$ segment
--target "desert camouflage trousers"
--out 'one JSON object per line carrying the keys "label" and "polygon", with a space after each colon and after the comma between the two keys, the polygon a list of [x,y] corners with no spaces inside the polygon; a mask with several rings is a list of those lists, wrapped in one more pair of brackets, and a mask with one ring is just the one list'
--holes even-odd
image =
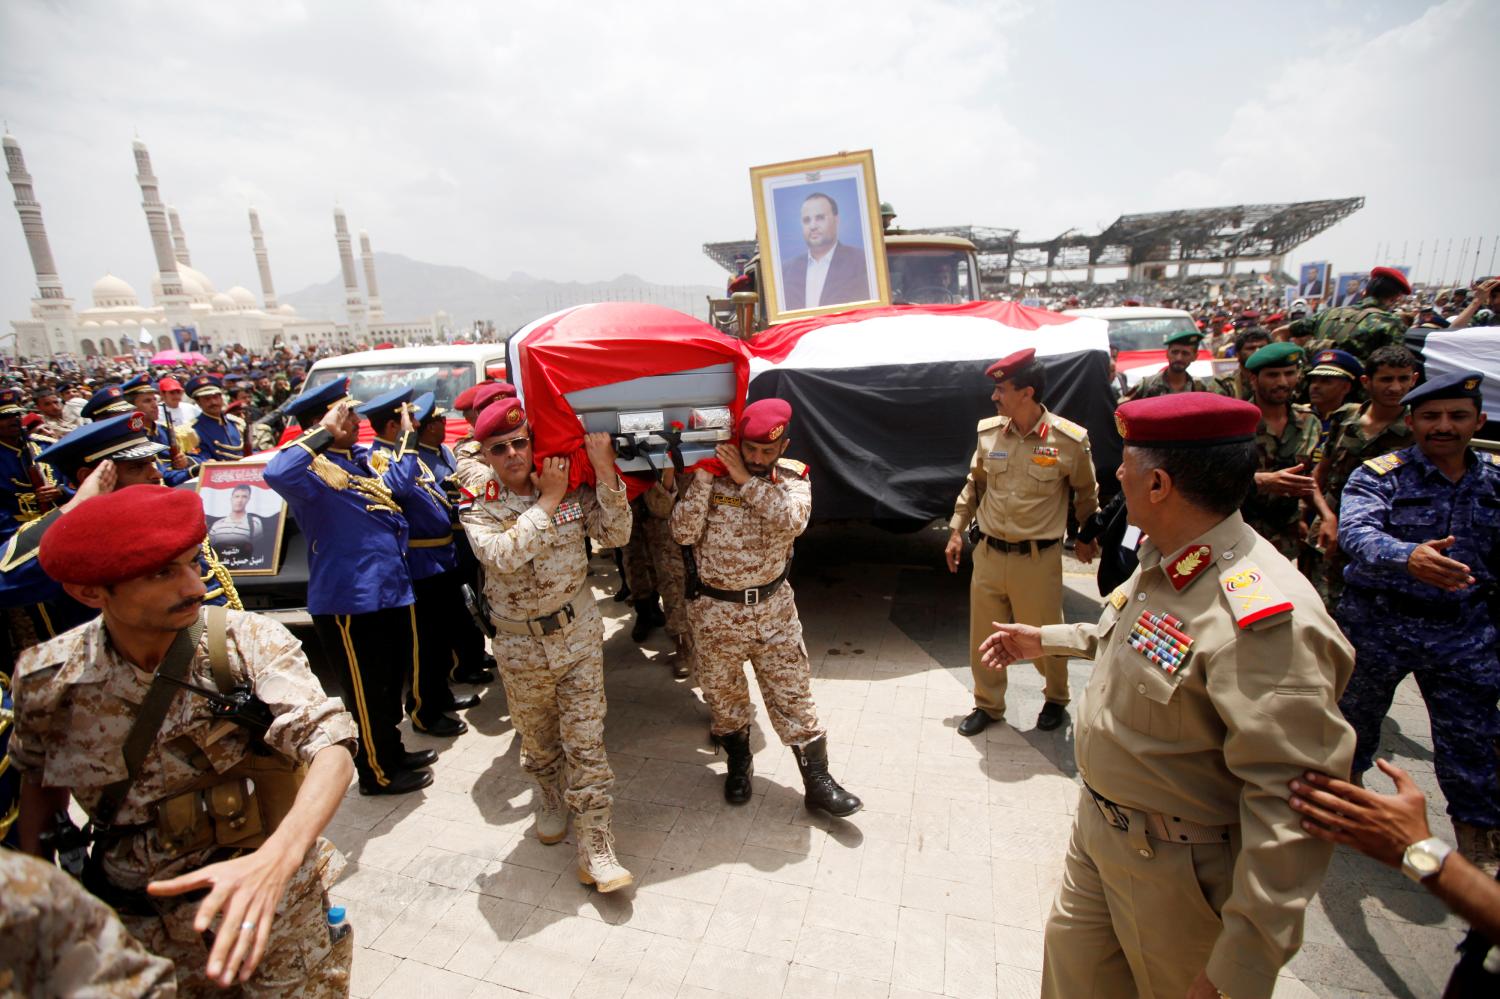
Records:
{"label": "desert camouflage trousers", "polygon": [[331,942],[327,918],[328,903],[326,889],[345,865],[342,857],[328,841],[320,838],[288,883],[276,915],[262,960],[249,982],[226,989],[219,988],[204,973],[212,943],[212,936],[193,933],[192,922],[197,902],[173,905],[165,918],[127,915],[121,918],[129,932],[148,950],[175,963],[179,997],[244,997],[248,999],[283,997],[326,999],[349,996],[354,941],[352,928],[336,943]]}
{"label": "desert camouflage trousers", "polygon": [[669,521],[654,517],[647,517],[643,525],[647,548],[651,558],[656,590],[660,595],[665,614],[667,631],[673,638],[685,635],[689,632],[685,596],[686,575],[681,548],[671,537]]}
{"label": "desert camouflage trousers", "polygon": [[542,784],[561,780],[564,798],[575,814],[610,806],[613,777],[604,746],[606,703],[603,680],[603,623],[596,606],[590,602],[582,615],[568,628],[540,637],[496,633],[492,648],[500,669],[512,721],[522,740],[523,768]]}
{"label": "desert camouflage trousers", "polygon": [[800,747],[824,735],[811,694],[810,669],[791,585],[784,584],[762,604],[748,606],[703,596],[688,603],[687,612],[698,657],[697,680],[712,714],[711,732],[718,736],[740,731],[754,718],[743,664],[750,661],[774,730],[784,745]]}
{"label": "desert camouflage trousers", "polygon": [[642,599],[657,589],[655,567],[647,541],[644,523],[650,518],[642,502],[631,503],[632,522],[630,540],[621,550],[623,583],[631,592],[633,599]]}

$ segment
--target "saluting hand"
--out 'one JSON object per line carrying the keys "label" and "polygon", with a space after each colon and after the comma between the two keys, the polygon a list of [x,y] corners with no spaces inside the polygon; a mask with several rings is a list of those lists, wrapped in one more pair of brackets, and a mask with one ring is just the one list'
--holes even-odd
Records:
{"label": "saluting hand", "polygon": [[113,461],[106,459],[101,461],[80,485],[75,495],[61,508],[65,513],[88,499],[113,491],[117,484],[117,471]]}
{"label": "saluting hand", "polygon": [[1441,554],[1457,541],[1452,535],[1445,538],[1427,542],[1417,546],[1408,557],[1407,571],[1418,580],[1454,593],[1475,584],[1475,580],[1466,564],[1449,558]]}

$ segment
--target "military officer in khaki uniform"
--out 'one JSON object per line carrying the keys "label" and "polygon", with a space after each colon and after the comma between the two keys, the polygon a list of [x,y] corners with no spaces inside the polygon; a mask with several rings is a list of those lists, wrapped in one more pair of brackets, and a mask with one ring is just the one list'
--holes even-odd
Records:
{"label": "military officer in khaki uniform", "polygon": [[1044,653],[1081,656],[1096,662],[1079,714],[1074,748],[1084,785],[1069,845],[1064,876],[1045,929],[1043,999],[1268,997],[1280,970],[1300,947],[1304,909],[1320,885],[1333,848],[1307,834],[1289,805],[1287,783],[1312,769],[1343,776],[1349,769],[1356,740],[1337,703],[1353,669],[1353,652],[1310,585],[1275,547],[1248,527],[1236,509],[1254,477],[1257,406],[1202,392],[1126,403],[1116,411],[1126,449],[1119,474],[1131,521],[1147,535],[1136,573],[1109,597],[1098,624],[999,627],[984,644],[985,663],[997,668]]}
{"label": "military officer in khaki uniform", "polygon": [[[991,397],[999,415],[979,422],[979,441],[950,523],[951,533],[945,552],[949,572],[957,572],[963,550],[963,533],[976,518],[981,536],[975,550],[970,592],[970,655],[975,687],[975,709],[958,725],[959,733],[971,737],[1005,716],[1006,674],[983,667],[978,649],[994,622],[1021,621],[1035,626],[1062,622],[1062,543],[1070,503],[1080,525],[1098,509],[1096,480],[1086,429],[1047,410],[1040,400],[1045,391],[1045,371],[1030,348],[999,360],[985,371],[996,382]],[[1037,659],[1036,667],[1045,679],[1045,703],[1036,724],[1049,731],[1061,725],[1069,698],[1066,656],[1048,656]],[[1085,563],[1093,561],[1095,545],[1079,541],[1074,554]]]}

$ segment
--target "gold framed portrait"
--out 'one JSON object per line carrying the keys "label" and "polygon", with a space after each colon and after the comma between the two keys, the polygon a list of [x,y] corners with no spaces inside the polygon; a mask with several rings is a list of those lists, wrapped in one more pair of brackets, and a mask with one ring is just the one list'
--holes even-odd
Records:
{"label": "gold framed portrait", "polygon": [[891,297],[872,150],[865,150],[752,167],[750,172],[757,228],[760,282],[769,324],[854,308],[890,304]]}

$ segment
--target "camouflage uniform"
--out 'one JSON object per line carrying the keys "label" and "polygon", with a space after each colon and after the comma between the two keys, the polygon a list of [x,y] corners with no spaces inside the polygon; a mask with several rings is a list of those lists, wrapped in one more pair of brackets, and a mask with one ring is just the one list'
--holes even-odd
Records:
{"label": "camouflage uniform", "polygon": [[[91,816],[105,787],[126,775],[122,748],[137,706],[144,700],[151,678],[116,654],[99,618],[20,654],[15,677],[16,720],[9,756],[22,775],[45,787],[66,788]],[[139,891],[149,882],[172,878],[227,858],[216,846],[176,853],[163,846],[155,829],[156,806],[212,771],[221,773],[248,757],[251,739],[244,728],[217,720],[208,700],[183,692],[174,698],[157,736],[117,814],[116,826],[143,826],[107,849],[102,856],[102,871],[119,890]],[[253,689],[275,715],[264,741],[282,756],[305,763],[329,745],[352,746],[357,730],[340,700],[328,697],[309,667],[300,643],[280,624],[253,614],[230,611],[226,622],[230,673]],[[253,996],[295,993],[302,996],[341,995],[347,991],[353,934],[332,947],[326,922],[326,892],[343,868],[343,857],[325,840],[319,838],[287,885],[262,963],[241,994]],[[182,994],[219,994],[202,975],[208,952],[203,937],[192,929],[197,903],[164,898],[155,902],[156,915],[122,915],[126,928],[151,951],[174,960]],[[188,670],[187,682],[216,690],[205,637],[200,643]]]}
{"label": "camouflage uniform", "polygon": [[1166,368],[1145,377],[1135,390],[1128,395],[1131,400],[1147,399],[1165,395],[1187,392],[1209,392],[1215,394],[1225,394],[1223,386],[1211,377],[1190,377],[1186,387],[1180,390],[1172,389],[1166,378]]}
{"label": "camouflage uniform", "polygon": [[1221,394],[1244,401],[1254,401],[1254,392],[1243,369],[1242,368],[1217,380]]}
{"label": "camouflage uniform", "polygon": [[[627,542],[632,521],[625,490],[584,487],[568,494],[550,519],[537,506],[537,496],[511,493],[492,473],[461,520],[475,555],[485,569],[485,592],[498,629],[492,641],[514,725],[522,737],[523,767],[545,787],[561,777],[565,757],[567,785],[564,796],[570,809],[578,814],[609,806],[613,776],[604,747],[603,622],[586,583],[588,565],[584,542],[586,534],[602,546],[616,547]],[[512,634],[504,628],[557,615],[572,605],[577,617],[548,634]]]}
{"label": "camouflage uniform", "polygon": [[655,562],[652,556],[646,533],[646,523],[649,513],[643,500],[638,498],[630,503],[632,518],[630,539],[621,550],[623,583],[634,599],[639,600],[647,598],[658,591]]}
{"label": "camouflage uniform", "polygon": [[149,953],[128,933],[112,911],[56,866],[11,850],[0,850],[0,996],[72,996],[169,999],[178,993],[171,960]]}
{"label": "camouflage uniform", "polygon": [[65,420],[57,420],[45,419],[31,431],[30,436],[33,441],[39,444],[48,444],[55,443],[73,430],[77,429],[81,424],[77,422],[69,422]]}
{"label": "camouflage uniform", "polygon": [[482,449],[479,442],[470,438],[456,444],[453,448],[456,467],[450,478],[462,489],[472,496],[479,496],[483,494],[486,482],[490,479],[491,469],[482,456]]}
{"label": "camouflage uniform", "polygon": [[[1279,438],[1270,432],[1264,419],[1260,422],[1255,439],[1258,460],[1257,471],[1277,471],[1301,464],[1305,466],[1302,473],[1311,475],[1313,454],[1317,445],[1319,425],[1317,419],[1308,414],[1299,413],[1289,408],[1287,421]],[[1242,507],[1243,517],[1254,530],[1273,544],[1284,556],[1293,561],[1297,559],[1302,538],[1301,523],[1301,501],[1294,497],[1274,495],[1252,488]]]}
{"label": "camouflage uniform", "polygon": [[643,518],[647,545],[653,566],[655,586],[664,607],[668,634],[675,639],[688,636],[690,629],[687,617],[685,595],[685,571],[681,547],[673,540],[670,527],[670,519],[677,500],[675,492],[670,492],[659,482],[653,484],[642,499],[647,516]]}
{"label": "camouflage uniform", "polygon": [[[761,603],[748,605],[702,596],[687,603],[687,614],[698,651],[697,678],[712,715],[711,733],[724,737],[747,727],[754,716],[743,667],[747,659],[752,665],[774,729],[784,745],[802,747],[824,735],[811,695],[809,666],[791,584],[786,582]],[[804,465],[782,458],[770,479],[753,476],[741,487],[726,475],[714,478],[708,485],[693,478],[671,514],[671,532],[676,544],[693,546],[698,574],[704,586],[732,590],[761,586],[778,578],[790,559],[795,538],[806,528],[811,512],[811,488]]]}
{"label": "camouflage uniform", "polygon": [[[1364,461],[1408,446],[1411,441],[1411,431],[1404,419],[1405,412],[1372,438],[1365,438],[1360,422],[1369,407],[1368,402],[1362,406],[1354,405],[1331,429],[1326,447],[1323,498],[1336,516],[1340,510],[1340,498],[1347,479]],[[1343,589],[1343,571],[1349,560],[1340,548],[1331,558],[1308,546],[1303,550],[1317,553],[1316,561],[1309,559],[1303,570],[1311,580],[1331,613],[1337,605]],[[1321,522],[1315,518],[1310,527],[1309,538],[1315,538]]]}
{"label": "camouflage uniform", "polygon": [[1380,307],[1373,298],[1366,297],[1354,305],[1333,308],[1291,323],[1291,336],[1310,335],[1309,354],[1330,347],[1347,351],[1364,363],[1375,350],[1382,346],[1402,344],[1407,327],[1398,314]]}
{"label": "camouflage uniform", "polygon": [[[1339,706],[1358,736],[1352,773],[1360,774],[1371,765],[1379,743],[1381,725],[1400,681],[1413,672],[1430,716],[1437,778],[1453,820],[1489,830],[1500,828],[1500,787],[1495,746],[1500,736],[1500,644],[1493,602],[1497,583],[1494,554],[1500,544],[1500,458],[1471,450],[1468,467],[1459,482],[1450,482],[1414,445],[1367,461],[1350,476],[1342,496],[1338,544],[1350,559],[1336,619],[1356,649],[1356,668]],[[1452,534],[1456,543],[1442,554],[1469,566],[1476,585],[1451,593],[1420,581],[1406,571],[1411,552],[1418,544]]]}

